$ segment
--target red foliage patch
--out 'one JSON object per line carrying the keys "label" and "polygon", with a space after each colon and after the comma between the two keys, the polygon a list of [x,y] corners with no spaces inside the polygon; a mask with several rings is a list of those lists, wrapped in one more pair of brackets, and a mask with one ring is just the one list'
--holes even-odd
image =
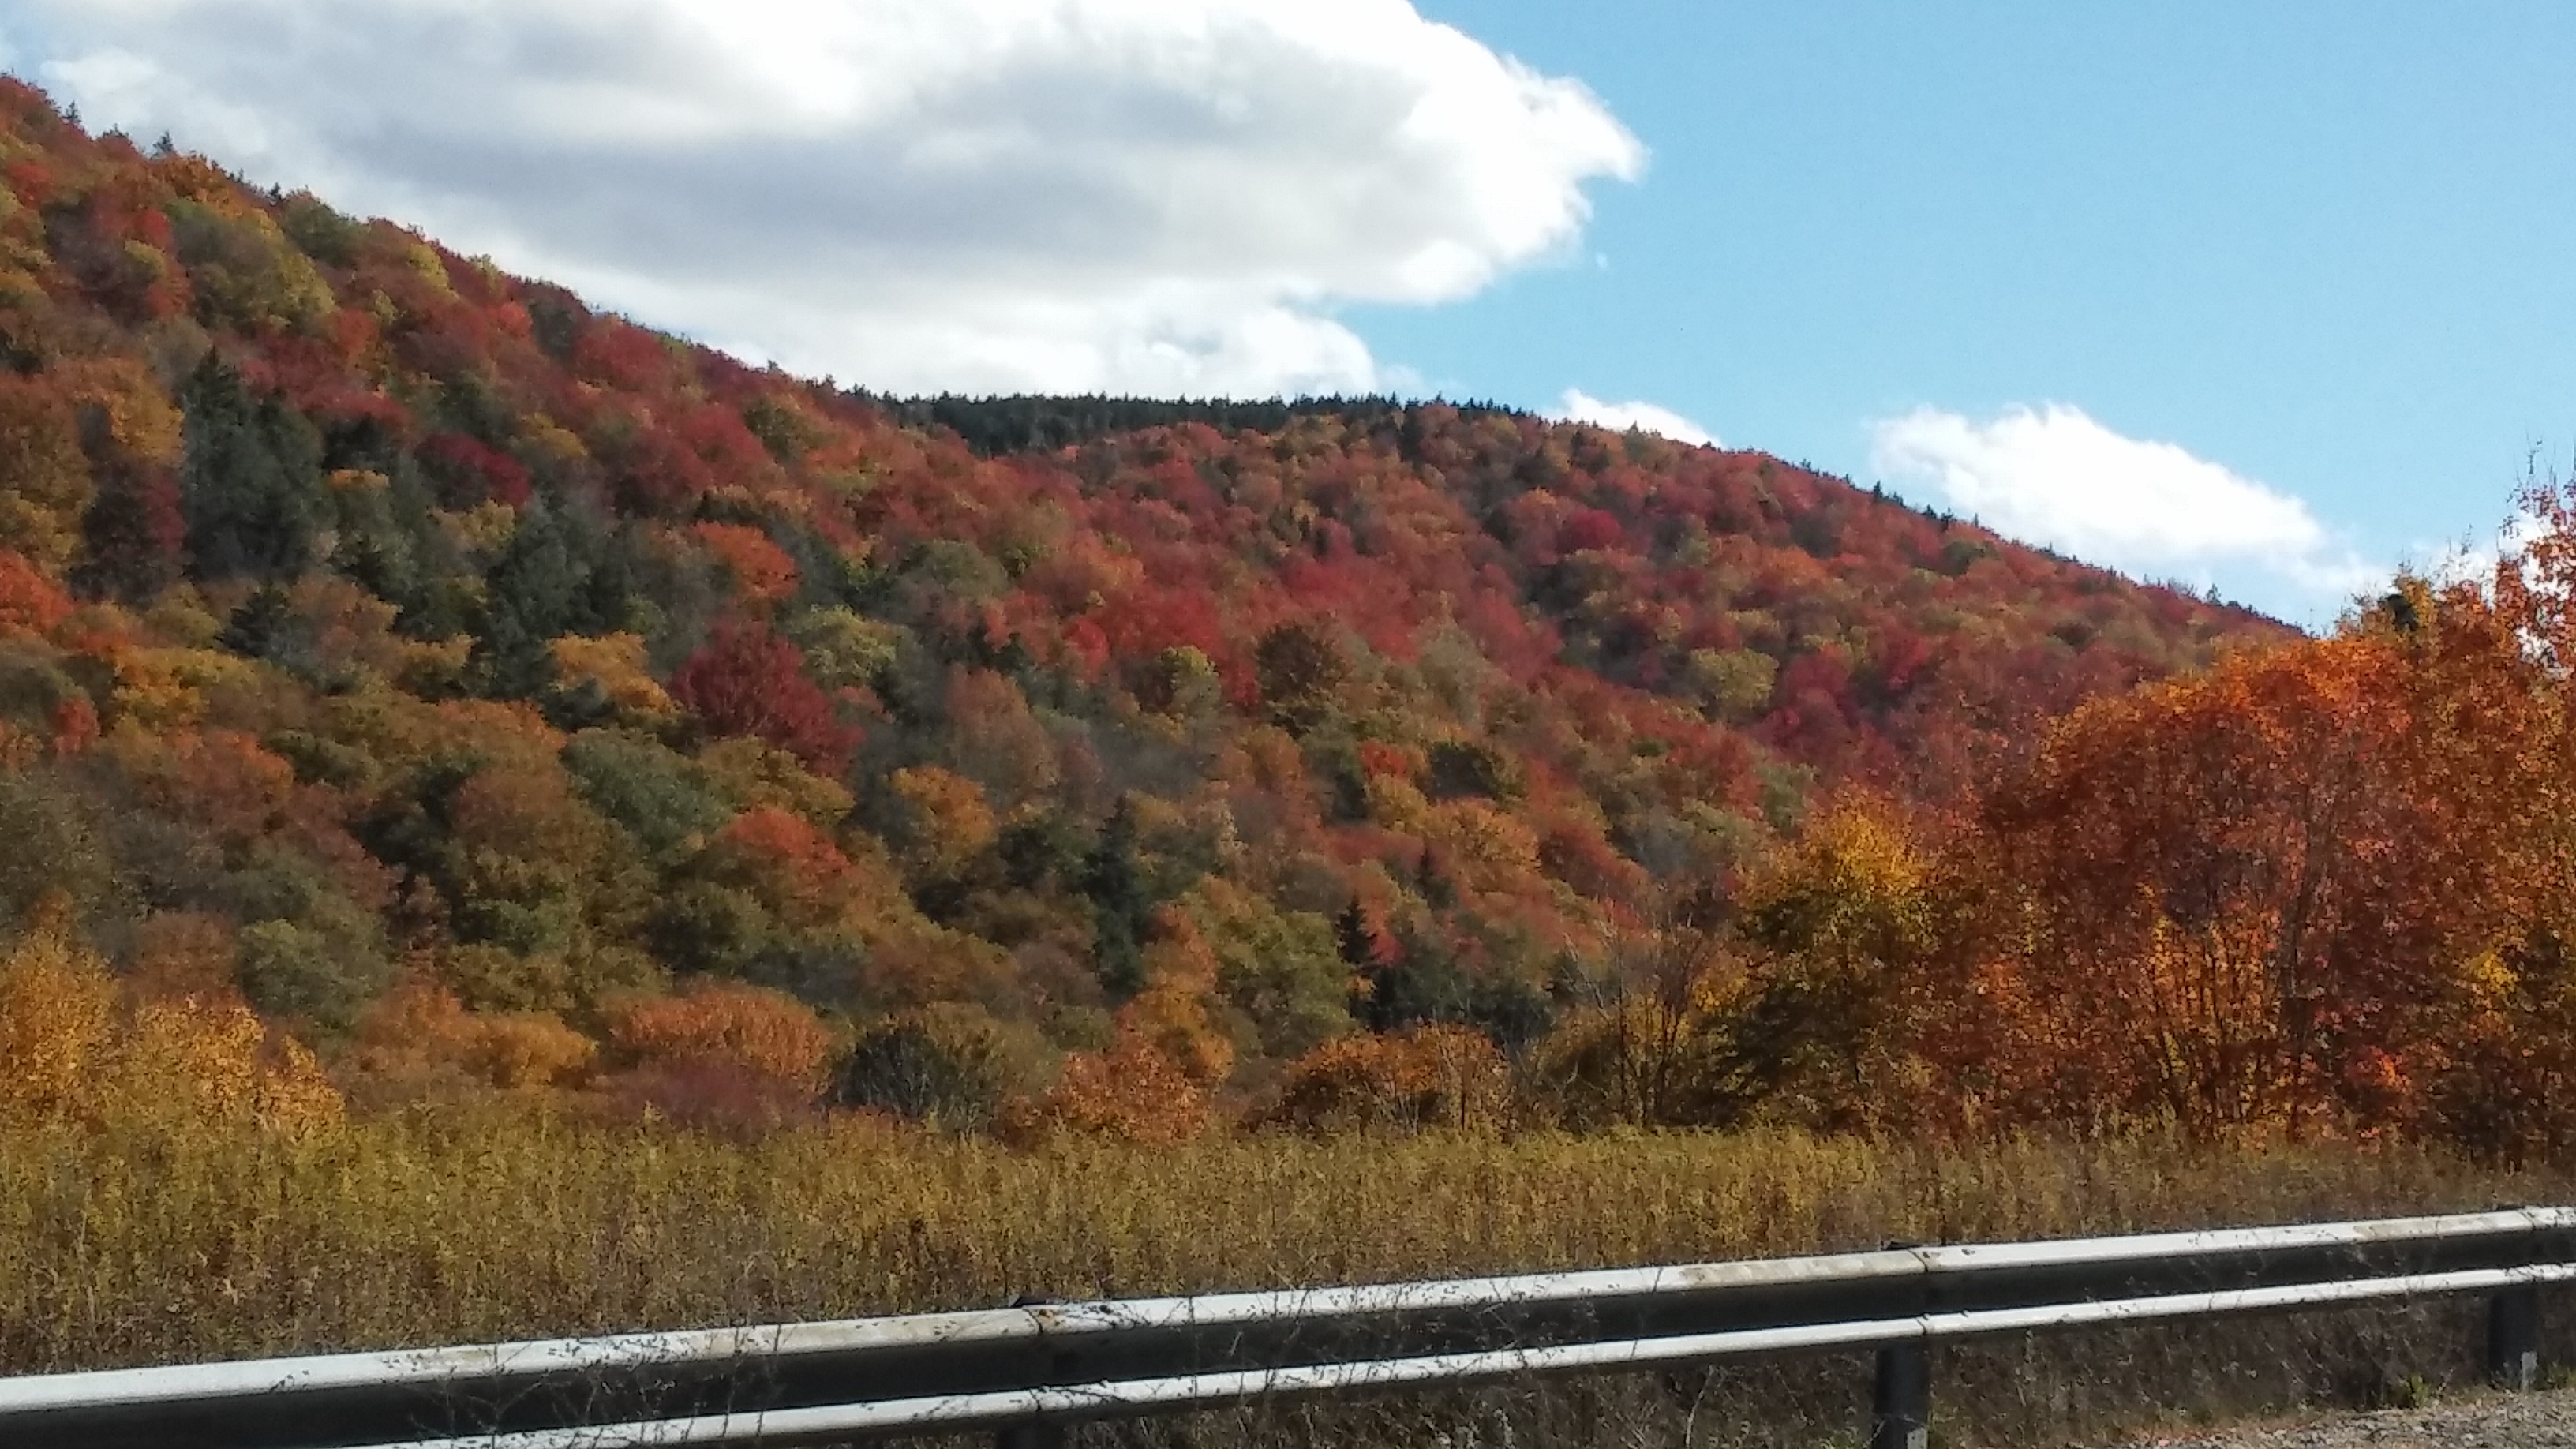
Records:
{"label": "red foliage patch", "polygon": [[440,485],[441,501],[449,507],[468,507],[491,500],[515,507],[525,504],[532,495],[529,474],[515,459],[464,434],[448,433],[434,437],[420,447],[418,457]]}
{"label": "red foliage patch", "polygon": [[755,622],[719,623],[708,643],[683,664],[672,680],[672,695],[717,735],[757,737],[793,754],[817,774],[832,778],[844,773],[860,732],[838,722],[830,699],[803,671],[803,656],[795,645]]}
{"label": "red foliage patch", "polygon": [[72,602],[61,588],[16,551],[0,550],[0,634],[48,634],[72,612]]}

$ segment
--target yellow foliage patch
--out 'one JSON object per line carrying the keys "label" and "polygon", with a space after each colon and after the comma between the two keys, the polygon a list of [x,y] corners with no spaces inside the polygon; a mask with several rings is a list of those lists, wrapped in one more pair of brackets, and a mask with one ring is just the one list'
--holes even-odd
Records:
{"label": "yellow foliage patch", "polygon": [[286,1132],[305,1132],[335,1124],[343,1111],[340,1097],[308,1050],[267,1028],[248,1007],[235,1000],[183,996],[126,1004],[101,959],[56,929],[38,928],[0,959],[0,1057],[11,1064],[0,1080],[0,1117],[21,1122],[61,1121],[182,1127],[195,1122],[243,1123]]}
{"label": "yellow foliage patch", "polygon": [[679,707],[652,675],[646,656],[646,641],[638,634],[619,633],[596,637],[568,636],[554,640],[550,647],[559,683],[572,688],[595,684],[621,716],[647,720],[674,717]]}

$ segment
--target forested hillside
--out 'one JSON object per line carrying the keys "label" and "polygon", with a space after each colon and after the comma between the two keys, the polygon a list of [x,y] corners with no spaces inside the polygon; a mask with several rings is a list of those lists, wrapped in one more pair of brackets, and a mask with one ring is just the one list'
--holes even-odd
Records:
{"label": "forested hillside", "polygon": [[[1831,885],[1856,860],[1947,881],[1914,857],[2006,806],[2075,831],[2026,792],[2115,792],[2122,780],[2036,766],[2045,723],[2091,700],[2294,636],[2266,620],[2072,563],[1771,458],[1446,403],[881,399],[742,365],[306,195],[260,194],[198,157],[90,135],[11,81],[0,101],[0,921],[20,939],[5,1028],[18,1052],[68,1064],[27,1093],[87,1091],[120,1040],[229,1041],[244,1092],[396,1103],[481,1091],[560,1091],[601,1109],[741,1121],[834,1105],[1011,1129],[1186,1135],[1216,1115],[1318,1124],[1391,1111],[1469,1116],[1543,1081],[1553,1119],[1734,1120],[1759,1110],[1824,1125],[1876,1119],[1862,1085],[1817,1086],[1809,1047],[1861,1074],[1905,1054],[1846,1020],[1886,983],[1816,962],[1899,960],[1895,943],[1836,934],[1869,889]],[[1990,941],[1909,903],[1885,929]],[[2026,1104],[2073,1085],[1997,1083],[1985,1095]],[[2154,1095],[2105,1076],[2095,1106]],[[1734,1044],[1673,1066],[1688,1034]]]}

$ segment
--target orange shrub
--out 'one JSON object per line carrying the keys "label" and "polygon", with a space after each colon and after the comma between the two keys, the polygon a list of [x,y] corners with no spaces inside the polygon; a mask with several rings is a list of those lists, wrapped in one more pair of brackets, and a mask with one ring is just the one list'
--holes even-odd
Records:
{"label": "orange shrub", "polygon": [[131,1015],[115,1079],[125,1100],[113,1104],[128,1114],[186,1121],[245,1121],[285,1131],[308,1131],[337,1123],[343,1116],[343,1099],[311,1053],[294,1039],[272,1033],[254,1012],[241,1002],[177,998],[144,1003]]}
{"label": "orange shrub", "polygon": [[467,1082],[505,1089],[570,1085],[588,1071],[597,1056],[596,1044],[548,1012],[478,1013],[470,1011],[447,989],[417,978],[386,995],[360,1024],[354,1064],[358,1071],[401,1096],[441,1082]]}
{"label": "orange shrub", "polygon": [[598,1053],[594,1043],[550,1013],[513,1013],[483,1017],[480,1022],[481,1036],[475,1060],[488,1080],[503,1088],[553,1085],[573,1079],[588,1069]]}
{"label": "orange shrub", "polygon": [[741,1068],[758,1077],[811,1095],[821,1090],[836,1043],[811,1010],[782,993],[735,983],[703,982],[677,995],[631,1001],[616,1013],[610,1025],[610,1041],[618,1051],[639,1066],[723,1065]]}
{"label": "orange shrub", "polygon": [[1499,1124],[1509,1106],[1508,1069],[1498,1049],[1484,1035],[1469,1028],[1447,1024],[1426,1026],[1397,1036],[1351,1035],[1323,1043],[1289,1065],[1278,1101],[1266,1115],[1270,1122],[1313,1131],[1366,1127],[1491,1127]]}
{"label": "orange shrub", "polygon": [[1104,1137],[1145,1145],[1170,1145],[1198,1136],[1210,1123],[1206,1096],[1186,1073],[1144,1039],[1124,1033],[1107,1051],[1068,1056],[1056,1084],[1036,1100],[1020,1099],[1005,1109],[1001,1123],[1005,1135],[1025,1140],[1058,1132]]}
{"label": "orange shrub", "polygon": [[1118,1011],[1117,1032],[1150,1046],[1193,1084],[1211,1090],[1225,1080],[1235,1065],[1235,1046],[1219,1029],[1210,1011],[1218,989],[1218,961],[1198,924],[1179,908],[1165,905],[1154,914],[1155,941],[1143,953],[1148,986]]}

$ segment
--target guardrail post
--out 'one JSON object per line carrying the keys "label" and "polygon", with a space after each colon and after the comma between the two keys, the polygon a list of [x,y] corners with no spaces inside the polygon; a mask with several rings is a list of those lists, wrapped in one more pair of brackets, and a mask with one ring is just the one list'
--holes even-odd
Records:
{"label": "guardrail post", "polygon": [[2500,1290],[2490,1299],[2487,1328],[2487,1364],[2490,1381],[2498,1387],[2515,1391],[2534,1389],[2539,1379],[2539,1307],[2537,1286],[2522,1284]]}
{"label": "guardrail post", "polygon": [[1930,1381],[1928,1346],[1918,1340],[1884,1346],[1877,1351],[1873,1400],[1874,1420],[1869,1449],[1927,1449]]}
{"label": "guardrail post", "polygon": [[[1030,1420],[1003,1426],[995,1431],[994,1449],[1065,1449],[1068,1436],[1064,1423],[1047,1420]],[[1042,1341],[1041,1346],[1047,1382],[1057,1382],[1064,1367],[1062,1350]],[[1046,1294],[1023,1293],[1014,1295],[1009,1304],[1013,1308],[1035,1308],[1056,1303],[1058,1299]]]}
{"label": "guardrail post", "polygon": [[[1883,1345],[1876,1352],[1873,1391],[1873,1423],[1868,1449],[1927,1449],[1930,1400],[1929,1343],[1916,1339]],[[1928,1281],[1918,1280],[1914,1308],[1917,1313],[1927,1313],[1933,1308],[1934,1288]],[[1923,1242],[1891,1239],[1883,1244],[1884,1250],[1899,1251],[1922,1248]]]}

